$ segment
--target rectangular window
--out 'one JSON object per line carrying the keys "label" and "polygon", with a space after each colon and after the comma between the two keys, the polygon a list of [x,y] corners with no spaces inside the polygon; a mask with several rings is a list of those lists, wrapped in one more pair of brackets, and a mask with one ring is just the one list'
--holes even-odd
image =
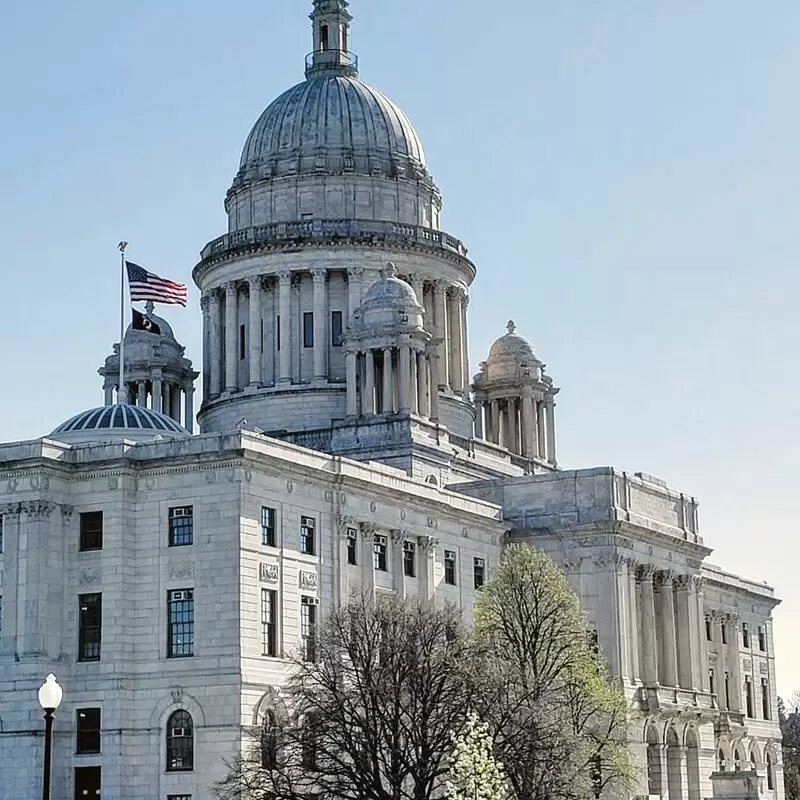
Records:
{"label": "rectangular window", "polygon": [[90,551],[103,549],[103,511],[80,513],[79,534],[80,539],[79,546],[80,551]]}
{"label": "rectangular window", "polygon": [[275,331],[276,341],[276,350],[279,351],[281,350],[281,319],[280,315],[276,315]]}
{"label": "rectangular window", "polygon": [[276,509],[268,507],[262,507],[261,517],[262,539],[262,546],[277,547],[276,526]]}
{"label": "rectangular window", "polygon": [[485,560],[482,558],[474,558],[473,562],[474,588],[478,589],[482,587],[485,581]]}
{"label": "rectangular window", "polygon": [[347,528],[347,565],[357,565],[357,549],[358,539],[357,530],[352,528]]}
{"label": "rectangular window", "polygon": [[241,324],[239,330],[239,354],[240,360],[245,359],[246,349],[246,328],[245,324]]}
{"label": "rectangular window", "polygon": [[766,652],[767,648],[766,637],[766,631],[764,626],[759,626],[758,630],[758,634],[759,650],[762,652]]}
{"label": "rectangular window", "polygon": [[386,572],[388,570],[387,555],[387,540],[385,536],[375,535],[373,542],[373,565],[375,570]]}
{"label": "rectangular window", "polygon": [[102,606],[102,595],[98,593],[79,595],[79,661],[100,661],[101,652]]}
{"label": "rectangular window", "polygon": [[168,591],[168,631],[167,658],[190,657],[194,655],[194,610],[193,589],[184,589]]}
{"label": "rectangular window", "polygon": [[343,334],[343,316],[341,311],[333,311],[331,315],[331,342],[333,347],[338,347],[342,346]]}
{"label": "rectangular window", "polygon": [[714,669],[710,667],[709,672],[709,690],[711,694],[716,694],[715,681],[715,676]]}
{"label": "rectangular window", "polygon": [[3,515],[0,515],[0,555],[2,555],[3,551],[3,523],[4,519]]}
{"label": "rectangular window", "polygon": [[314,317],[313,312],[305,312],[303,315],[303,344],[304,348],[310,348],[314,346]]}
{"label": "rectangular window", "polygon": [[192,794],[173,794],[171,795],[167,795],[167,800],[192,800]]}
{"label": "rectangular window", "polygon": [[750,647],[750,641],[749,628],[747,623],[742,623],[742,643],[744,648],[749,649]]}
{"label": "rectangular window", "polygon": [[168,517],[169,533],[169,547],[193,545],[193,506],[182,507],[170,508]]}
{"label": "rectangular window", "polygon": [[749,718],[754,718],[753,705],[753,691],[752,682],[750,676],[745,676],[746,709],[748,719]]}
{"label": "rectangular window", "polygon": [[768,685],[766,678],[762,678],[761,682],[762,715],[764,720],[770,720],[771,715],[770,712],[770,705]]}
{"label": "rectangular window", "polygon": [[727,644],[727,630],[725,622],[722,622],[720,627],[721,635],[721,644]]}
{"label": "rectangular window", "polygon": [[724,674],[724,685],[725,707],[726,710],[730,710],[730,684],[729,673],[726,671]]}
{"label": "rectangular window", "polygon": [[705,619],[705,632],[707,641],[712,641],[712,623],[710,617],[706,616]]}
{"label": "rectangular window", "polygon": [[77,733],[76,754],[96,754],[101,752],[101,712],[100,708],[85,708],[83,709],[77,709],[76,715],[77,719]]}
{"label": "rectangular window", "polygon": [[263,655],[270,657],[277,657],[277,613],[276,592],[272,590],[262,589],[261,596],[262,638]]}
{"label": "rectangular window", "polygon": [[91,766],[89,767],[76,767],[74,771],[75,785],[75,798],[82,800],[85,798],[92,798],[96,800],[101,797],[101,766]]}
{"label": "rectangular window", "polygon": [[302,516],[301,520],[300,553],[311,555],[315,554],[315,518]]}
{"label": "rectangular window", "polygon": [[406,540],[403,545],[403,555],[404,575],[408,577],[415,578],[416,547],[414,543]]}
{"label": "rectangular window", "polygon": [[451,550],[444,550],[444,575],[446,584],[454,586],[456,585],[456,552]]}
{"label": "rectangular window", "polygon": [[316,634],[317,610],[317,600],[311,597],[303,596],[301,599],[301,642],[304,661],[314,661],[316,656],[315,638]]}

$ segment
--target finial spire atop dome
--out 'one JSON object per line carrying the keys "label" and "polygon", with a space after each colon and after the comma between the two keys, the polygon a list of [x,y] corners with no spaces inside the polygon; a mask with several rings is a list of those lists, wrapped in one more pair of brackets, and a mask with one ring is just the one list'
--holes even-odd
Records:
{"label": "finial spire atop dome", "polygon": [[513,334],[514,333],[516,329],[516,325],[514,321],[513,320],[509,320],[506,327],[509,334]]}
{"label": "finial spire atop dome", "polygon": [[314,0],[314,7],[310,17],[312,22],[314,51],[306,57],[306,79],[322,75],[338,75],[355,78],[358,74],[358,59],[350,50],[350,24],[353,18],[348,9],[349,5],[348,0]]}

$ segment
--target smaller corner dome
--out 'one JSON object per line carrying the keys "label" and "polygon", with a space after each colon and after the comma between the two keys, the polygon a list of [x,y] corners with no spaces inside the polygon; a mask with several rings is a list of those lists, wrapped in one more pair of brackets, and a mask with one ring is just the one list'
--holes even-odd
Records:
{"label": "smaller corner dome", "polygon": [[381,272],[381,278],[371,285],[367,291],[361,304],[363,310],[376,308],[420,312],[424,310],[423,309],[412,287],[407,283],[397,277],[397,271],[395,265],[390,262]]}
{"label": "smaller corner dome", "polygon": [[143,335],[149,336],[156,335],[166,339],[176,341],[173,330],[168,322],[164,319],[152,313],[147,313],[144,318],[156,326],[157,330],[148,330],[144,331],[133,328],[132,324],[128,325],[125,336],[126,343],[130,341],[135,337]]}
{"label": "smaller corner dome", "polygon": [[76,415],[56,427],[50,436],[60,441],[71,443],[107,442],[125,439],[140,442],[151,441],[160,437],[188,437],[192,435],[176,421],[165,415],[148,408],[123,404],[115,404],[87,410]]}
{"label": "smaller corner dome", "polygon": [[530,341],[515,332],[517,327],[513,321],[509,321],[507,325],[507,334],[497,339],[491,347],[486,364],[490,366],[503,362],[513,362],[517,364],[525,364],[533,366],[542,365],[541,361],[536,357],[533,346]]}

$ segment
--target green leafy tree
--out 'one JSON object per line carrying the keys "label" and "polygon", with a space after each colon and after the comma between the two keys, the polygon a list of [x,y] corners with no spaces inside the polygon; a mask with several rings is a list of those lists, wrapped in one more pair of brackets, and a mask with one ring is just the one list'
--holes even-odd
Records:
{"label": "green leafy tree", "polygon": [[625,785],[635,776],[626,744],[629,706],[623,694],[612,687],[599,654],[589,637],[578,598],[568,584],[564,574],[546,553],[516,544],[506,549],[493,578],[480,590],[475,617],[476,634],[484,651],[485,665],[473,690],[481,717],[495,733],[494,752],[504,765],[507,778],[517,800],[576,800],[598,795],[610,784]]}
{"label": "green leafy tree", "polygon": [[450,800],[506,800],[508,793],[503,767],[494,758],[492,750],[492,741],[488,724],[482,723],[476,712],[471,711],[461,732],[454,736],[454,749],[450,761],[450,773],[447,785],[447,795]]}
{"label": "green leafy tree", "polygon": [[786,800],[800,800],[800,692],[795,691],[790,697],[787,703],[779,698],[778,705],[779,719],[782,735],[783,775]]}

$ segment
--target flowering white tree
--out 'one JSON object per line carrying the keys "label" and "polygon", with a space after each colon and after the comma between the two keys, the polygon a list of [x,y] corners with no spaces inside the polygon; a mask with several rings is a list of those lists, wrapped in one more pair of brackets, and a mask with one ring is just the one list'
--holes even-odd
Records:
{"label": "flowering white tree", "polygon": [[488,724],[481,722],[477,713],[471,711],[461,732],[453,735],[454,749],[450,759],[450,771],[447,786],[447,795],[449,800],[508,800],[509,794],[502,765],[493,758],[492,745]]}

